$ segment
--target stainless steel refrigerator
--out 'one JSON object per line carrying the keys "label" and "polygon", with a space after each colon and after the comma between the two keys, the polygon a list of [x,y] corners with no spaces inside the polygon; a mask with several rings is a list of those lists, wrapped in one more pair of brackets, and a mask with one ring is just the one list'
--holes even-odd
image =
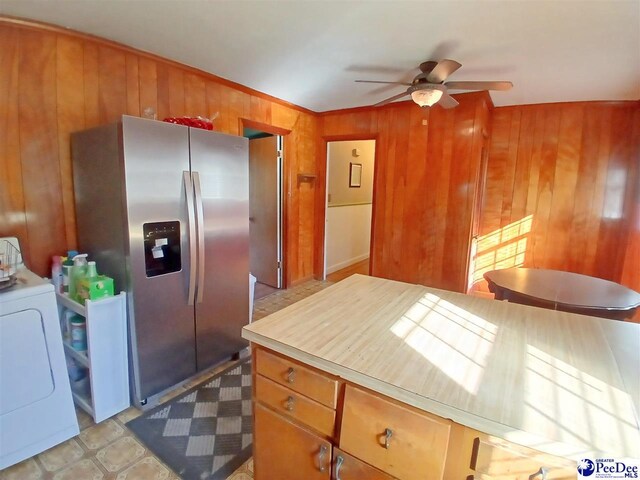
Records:
{"label": "stainless steel refrigerator", "polygon": [[248,345],[241,337],[241,327],[249,322],[248,140],[244,138],[124,115],[121,122],[72,134],[73,172],[79,249],[97,261],[98,271],[114,278],[116,289],[127,291],[134,402],[139,405],[154,404],[160,392],[233,355]]}

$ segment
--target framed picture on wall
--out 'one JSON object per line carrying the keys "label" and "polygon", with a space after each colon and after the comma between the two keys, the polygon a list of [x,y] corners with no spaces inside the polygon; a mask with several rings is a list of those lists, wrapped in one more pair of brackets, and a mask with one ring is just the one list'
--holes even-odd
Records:
{"label": "framed picture on wall", "polygon": [[350,163],[349,182],[349,188],[357,188],[361,187],[362,171],[362,164],[358,163]]}

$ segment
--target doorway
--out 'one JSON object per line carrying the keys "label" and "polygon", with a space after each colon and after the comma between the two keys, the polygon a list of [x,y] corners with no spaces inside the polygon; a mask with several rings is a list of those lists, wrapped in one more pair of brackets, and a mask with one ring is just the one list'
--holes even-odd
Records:
{"label": "doorway", "polygon": [[283,248],[282,225],[283,197],[282,192],[283,136],[245,127],[242,135],[249,139],[249,231],[250,253],[250,272],[256,279],[254,299],[259,299],[283,287]]}
{"label": "doorway", "polygon": [[356,273],[368,275],[370,271],[371,226],[373,201],[373,186],[375,159],[375,140],[349,140],[327,142],[326,198],[325,205],[324,278],[330,281],[339,281]]}

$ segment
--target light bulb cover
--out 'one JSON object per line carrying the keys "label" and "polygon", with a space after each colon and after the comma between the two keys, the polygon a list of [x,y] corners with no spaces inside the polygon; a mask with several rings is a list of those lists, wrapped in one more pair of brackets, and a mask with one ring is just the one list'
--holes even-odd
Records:
{"label": "light bulb cover", "polygon": [[417,88],[411,92],[411,96],[413,101],[417,104],[422,107],[426,106],[431,107],[441,99],[444,93],[444,87],[440,87],[439,85],[429,85],[421,88]]}

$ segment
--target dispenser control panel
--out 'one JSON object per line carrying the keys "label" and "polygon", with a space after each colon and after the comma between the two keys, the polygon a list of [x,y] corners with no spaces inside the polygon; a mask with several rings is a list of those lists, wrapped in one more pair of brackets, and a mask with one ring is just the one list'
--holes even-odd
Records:
{"label": "dispenser control panel", "polygon": [[180,221],[168,221],[162,222],[147,223],[143,224],[145,259],[146,276],[151,277],[181,271]]}

